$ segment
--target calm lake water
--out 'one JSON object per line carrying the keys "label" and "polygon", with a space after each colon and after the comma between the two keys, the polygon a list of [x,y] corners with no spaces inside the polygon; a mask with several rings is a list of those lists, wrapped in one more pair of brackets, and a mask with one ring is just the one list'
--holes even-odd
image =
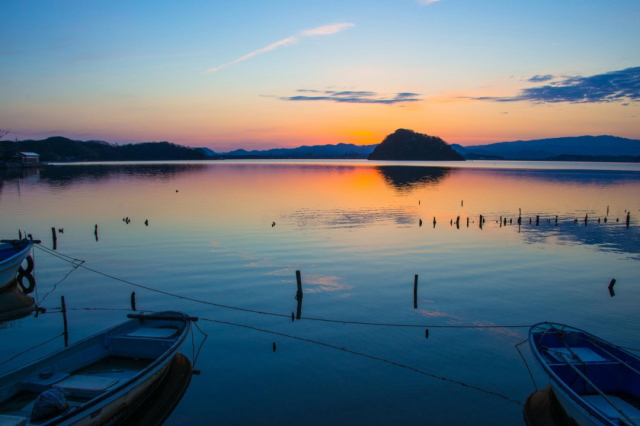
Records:
{"label": "calm lake water", "polygon": [[[13,238],[26,231],[52,249],[51,227],[64,229],[57,239],[57,252],[83,261],[88,268],[147,287],[218,304],[285,316],[267,315],[193,302],[140,288],[73,265],[36,249],[37,298],[49,311],[59,307],[62,294],[68,305],[71,343],[124,321],[133,290],[140,310],[182,310],[194,316],[233,324],[200,320],[199,325],[207,335],[189,389],[165,425],[326,424],[431,424],[466,425],[523,424],[521,403],[536,389],[515,346],[526,338],[528,328],[441,328],[437,326],[531,325],[541,321],[555,321],[579,327],[622,346],[640,348],[640,169],[639,165],[562,163],[470,162],[461,165],[412,163],[403,165],[361,161],[223,162],[206,163],[57,165],[34,171],[0,173],[0,237]],[[62,332],[62,317],[57,312],[0,324],[1,362]],[[0,366],[0,374],[64,346],[60,338]],[[548,383],[525,343],[520,347],[539,387]],[[290,320],[297,310],[295,270],[301,270],[303,291],[301,320]],[[352,324],[348,322],[420,325],[411,327]],[[612,277],[617,280],[614,298],[606,289]],[[413,296],[415,274],[418,278],[417,308]],[[182,348],[191,359],[191,341]],[[631,212],[630,227],[626,227],[626,212]],[[203,337],[195,332],[196,347]],[[479,215],[487,219],[480,229]],[[521,208],[522,226],[516,223]]]}

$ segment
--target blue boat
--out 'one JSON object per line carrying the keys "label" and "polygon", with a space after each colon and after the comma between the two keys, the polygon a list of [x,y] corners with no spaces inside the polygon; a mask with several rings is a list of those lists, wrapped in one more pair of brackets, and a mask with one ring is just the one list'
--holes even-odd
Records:
{"label": "blue boat", "polygon": [[529,332],[529,344],[537,360],[549,377],[551,386],[555,395],[565,411],[578,425],[617,426],[640,426],[640,358],[632,353],[582,330],[561,324],[544,322],[534,325]]}
{"label": "blue boat", "polygon": [[190,332],[191,322],[197,319],[180,312],[167,311],[151,314],[129,314],[131,320],[76,343],[44,358],[0,377],[0,425],[15,426],[39,425],[44,426],[117,425],[149,396],[165,376],[174,357]]}
{"label": "blue boat", "polygon": [[0,241],[0,291],[9,286],[16,278],[24,261],[27,261],[26,269],[24,269],[24,273],[30,273],[33,269],[33,260],[31,255],[35,241],[26,239],[20,240],[4,240]]}

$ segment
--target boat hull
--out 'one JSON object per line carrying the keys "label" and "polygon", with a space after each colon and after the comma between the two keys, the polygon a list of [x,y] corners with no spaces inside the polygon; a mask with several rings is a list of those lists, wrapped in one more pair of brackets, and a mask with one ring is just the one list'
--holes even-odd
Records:
{"label": "boat hull", "polygon": [[606,426],[611,423],[604,423],[598,419],[577,401],[574,401],[553,379],[550,383],[554,393],[560,404],[570,418],[580,426]]}
{"label": "boat hull", "polygon": [[[29,426],[29,418],[33,413],[31,405],[35,404],[35,397],[52,388],[58,387],[63,389],[67,395],[67,400],[73,403],[72,409],[51,418],[35,423],[41,426],[59,426],[116,425],[122,422],[124,413],[130,413],[151,394],[167,373],[172,360],[185,340],[190,330],[192,318],[180,312],[163,312],[149,315],[133,315],[134,319],[76,343],[47,357],[0,377],[0,407],[8,407],[0,412],[0,421],[3,415],[25,417]],[[26,392],[33,396],[33,402],[17,408],[11,404]]]}
{"label": "boat hull", "polygon": [[630,352],[586,332],[563,324],[541,323],[533,326],[529,333],[529,342],[534,355],[548,376],[555,395],[568,416],[581,426],[599,426],[640,425],[640,358]]}
{"label": "boat hull", "polygon": [[76,426],[87,426],[100,425],[107,426],[116,425],[120,423],[122,419],[118,416],[121,413],[127,413],[130,406],[141,404],[162,380],[169,368],[171,359],[168,359],[161,367],[123,389],[94,409],[70,418],[58,423],[44,423],[45,425]]}
{"label": "boat hull", "polygon": [[0,291],[9,286],[15,279],[24,260],[31,255],[32,252],[33,242],[27,241],[24,248],[19,249],[18,251],[14,250],[12,244],[0,244],[0,271]]}

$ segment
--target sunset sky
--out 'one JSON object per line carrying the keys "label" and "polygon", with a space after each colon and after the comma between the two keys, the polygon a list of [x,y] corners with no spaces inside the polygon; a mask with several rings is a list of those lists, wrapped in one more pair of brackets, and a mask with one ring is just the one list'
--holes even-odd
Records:
{"label": "sunset sky", "polygon": [[3,0],[0,33],[0,128],[12,129],[6,139],[38,139],[59,135],[82,140],[97,139],[116,143],[166,141],[194,147],[205,146],[219,152],[240,148],[257,149],[340,143],[373,144],[398,128],[406,128],[464,145],[554,137],[604,134],[640,139],[640,0],[543,0],[526,2],[514,0],[326,0],[319,2],[284,0],[258,1],[88,1],[84,0],[46,1]]}

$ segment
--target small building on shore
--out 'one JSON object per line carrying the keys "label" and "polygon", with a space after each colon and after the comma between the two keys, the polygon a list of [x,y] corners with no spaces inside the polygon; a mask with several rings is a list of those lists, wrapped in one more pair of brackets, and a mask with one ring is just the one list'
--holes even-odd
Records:
{"label": "small building on shore", "polygon": [[35,163],[40,163],[40,158],[39,154],[31,152],[20,152],[13,156],[12,161],[16,163],[20,163],[24,165],[29,165]]}
{"label": "small building on shore", "polygon": [[0,162],[0,167],[5,168],[18,168],[39,167],[44,165],[44,163],[40,162],[40,155],[36,153],[32,152],[20,152],[12,156],[11,156],[9,160],[5,162]]}

